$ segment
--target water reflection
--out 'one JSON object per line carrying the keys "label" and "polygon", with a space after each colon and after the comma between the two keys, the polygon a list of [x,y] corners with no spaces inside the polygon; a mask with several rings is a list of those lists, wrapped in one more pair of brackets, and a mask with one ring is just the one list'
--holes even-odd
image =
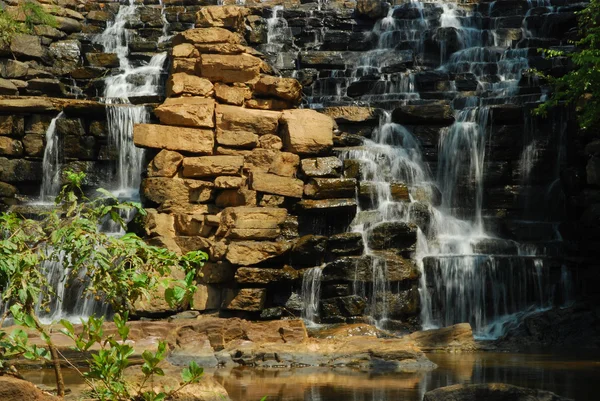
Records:
{"label": "water reflection", "polygon": [[316,368],[305,368],[278,370],[266,370],[243,368],[215,371],[215,378],[224,385],[233,401],[245,401],[258,400],[267,395],[269,401],[332,401],[336,400],[369,401],[420,401],[426,391],[456,383],[478,383],[501,382],[527,387],[543,389],[580,401],[597,400],[595,382],[600,375],[600,358],[588,354],[583,356],[573,354],[568,356],[503,353],[480,353],[476,354],[431,354],[427,356],[440,367],[428,373],[378,375],[344,369]]}

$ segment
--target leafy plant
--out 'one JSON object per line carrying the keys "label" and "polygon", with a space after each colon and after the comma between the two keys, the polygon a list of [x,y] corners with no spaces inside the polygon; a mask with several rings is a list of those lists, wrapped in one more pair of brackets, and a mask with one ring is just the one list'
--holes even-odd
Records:
{"label": "leafy plant", "polygon": [[[127,316],[133,302],[140,297],[148,296],[160,286],[164,287],[167,302],[172,306],[181,305],[188,302],[196,288],[195,280],[207,256],[204,252],[198,251],[181,256],[162,248],[148,245],[135,234],[128,233],[121,236],[109,235],[100,229],[101,225],[109,223],[126,228],[126,222],[123,216],[133,212],[141,216],[145,215],[145,211],[139,204],[132,202],[121,202],[107,191],[99,190],[100,196],[94,199],[88,199],[80,187],[86,175],[82,173],[66,172],[65,177],[67,182],[56,199],[56,208],[45,214],[41,220],[26,219],[15,214],[0,214],[0,285],[3,304],[8,306],[0,323],[10,316],[18,323],[38,332],[46,343],[54,366],[57,380],[57,393],[62,396],[64,392],[59,355],[48,334],[36,315],[36,310],[46,310],[55,295],[44,270],[45,262],[61,262],[67,274],[64,279],[67,284],[84,276],[88,282],[83,296],[92,296],[109,304],[118,316]],[[17,332],[13,335],[2,337],[3,360],[13,356],[49,358],[21,341],[23,336]],[[123,346],[116,350],[108,341],[113,356],[103,354],[103,358],[124,358],[128,350]],[[171,279],[171,268],[183,268],[186,274],[183,280]],[[89,333],[98,334],[97,320],[91,318],[86,327]],[[95,337],[91,337],[96,342],[100,340]]]}
{"label": "leafy plant", "polygon": [[43,8],[39,3],[32,1],[22,1],[18,6],[11,10],[0,7],[0,45],[8,46],[15,35],[22,33],[32,33],[35,25],[47,25],[55,28],[58,24],[57,19]]}
{"label": "leafy plant", "polygon": [[544,116],[554,107],[562,104],[575,106],[578,114],[578,120],[581,128],[587,129],[600,123],[600,0],[591,0],[587,7],[578,13],[580,39],[572,42],[576,47],[575,51],[570,53],[564,51],[548,49],[542,51],[546,57],[551,58],[563,57],[569,59],[574,65],[573,69],[561,77],[546,76],[542,74],[548,81],[554,90],[549,99],[533,111],[537,114]]}

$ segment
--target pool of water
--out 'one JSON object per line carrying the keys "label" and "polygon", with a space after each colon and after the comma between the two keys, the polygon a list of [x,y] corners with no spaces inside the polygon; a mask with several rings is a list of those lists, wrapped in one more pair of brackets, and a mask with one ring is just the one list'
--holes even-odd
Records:
{"label": "pool of water", "polygon": [[[459,383],[484,383],[499,382],[547,390],[578,401],[600,401],[597,388],[600,377],[600,353],[544,354],[479,352],[481,353],[427,354],[439,366],[436,370],[425,373],[412,373],[376,374],[340,368],[255,369],[248,368],[221,369],[210,372],[227,390],[233,401],[257,401],[266,395],[268,401],[421,401],[424,393],[436,388]],[[65,368],[65,383],[74,392],[66,399],[75,400],[82,398],[78,395],[86,388],[79,375]],[[24,371],[24,376],[35,383],[54,387],[54,377],[51,369]]]}
{"label": "pool of water", "polygon": [[600,399],[597,388],[600,377],[600,355],[580,354],[565,355],[510,353],[486,353],[467,354],[431,354],[427,356],[439,366],[436,370],[426,373],[386,374],[379,375],[339,369],[310,368],[275,370],[239,369],[216,371],[215,376],[225,387],[234,401],[244,401],[259,400],[267,394],[269,401],[337,401],[341,400],[364,401],[421,401],[424,393],[436,388],[459,383],[481,383],[500,382],[546,390],[580,401],[596,401]]}

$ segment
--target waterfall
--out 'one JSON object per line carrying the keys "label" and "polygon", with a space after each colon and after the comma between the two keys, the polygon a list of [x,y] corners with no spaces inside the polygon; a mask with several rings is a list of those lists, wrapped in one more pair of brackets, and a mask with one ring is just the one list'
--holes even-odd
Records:
{"label": "waterfall", "polygon": [[320,294],[321,288],[322,266],[308,269],[303,274],[301,294],[302,302],[302,317],[308,324],[313,325],[318,322]]}
{"label": "waterfall", "polygon": [[44,151],[42,166],[43,166],[43,173],[42,182],[39,200],[43,203],[53,203],[60,190],[61,180],[61,171],[60,167],[62,163],[61,148],[60,141],[56,131],[56,121],[64,116],[63,111],[51,120],[45,134],[46,144]]}

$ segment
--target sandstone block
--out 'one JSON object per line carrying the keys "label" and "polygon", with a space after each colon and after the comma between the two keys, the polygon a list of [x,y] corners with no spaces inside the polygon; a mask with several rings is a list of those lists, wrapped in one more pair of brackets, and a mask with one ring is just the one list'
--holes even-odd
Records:
{"label": "sandstone block", "polygon": [[347,178],[313,178],[304,188],[304,194],[309,198],[317,199],[340,198],[350,198],[356,196],[356,187],[357,183],[355,179]]}
{"label": "sandstone block", "polygon": [[142,193],[146,199],[158,204],[177,205],[185,205],[193,203],[203,203],[212,199],[213,183],[190,179],[184,179],[161,177],[153,177],[142,180]]}
{"label": "sandstone block", "polygon": [[273,174],[257,172],[252,172],[250,176],[250,188],[257,191],[278,195],[281,195],[296,198],[302,198],[303,190],[303,182],[297,179],[288,177],[284,177]]}
{"label": "sandstone block", "polygon": [[238,241],[230,243],[227,251],[226,258],[229,262],[235,265],[250,266],[258,264],[283,255],[290,249],[290,245],[285,242],[251,241]]}
{"label": "sandstone block", "polygon": [[329,117],[313,110],[305,109],[285,110],[280,120],[282,125],[282,137],[285,151],[301,154],[317,154],[325,152],[333,146],[333,120]]}
{"label": "sandstone block", "polygon": [[25,154],[29,156],[34,156],[36,157],[43,156],[45,146],[44,145],[44,138],[42,135],[32,134],[28,134],[23,137],[23,143]]}
{"label": "sandstone block", "polygon": [[176,214],[174,220],[175,228],[176,232],[180,235],[189,236],[200,236],[204,237],[210,234],[212,227],[205,224],[204,214]]}
{"label": "sandstone block", "polygon": [[215,188],[224,189],[232,189],[241,187],[244,183],[244,178],[240,177],[230,176],[223,176],[221,177],[217,177],[214,182]]}
{"label": "sandstone block", "polygon": [[217,135],[223,136],[225,132],[229,135],[242,135],[248,137],[248,134],[261,136],[268,134],[277,134],[280,114],[282,113],[270,111],[261,111],[226,105],[216,105],[216,119]]}
{"label": "sandstone block", "polygon": [[180,153],[163,149],[155,157],[150,163],[147,170],[148,177],[174,177],[178,170],[183,160],[183,157]]}
{"label": "sandstone block", "polygon": [[263,285],[281,282],[291,282],[297,279],[299,275],[298,271],[288,266],[282,269],[270,268],[242,267],[238,268],[235,274],[235,282],[242,284],[254,284]]}
{"label": "sandstone block", "polygon": [[231,29],[240,32],[244,33],[245,24],[244,19],[248,12],[247,8],[234,5],[227,5],[223,6],[209,6],[201,7],[199,11],[196,14],[196,27],[218,27]]}
{"label": "sandstone block", "polygon": [[0,95],[18,95],[18,88],[9,80],[0,78]]}
{"label": "sandstone block", "polygon": [[172,42],[174,46],[184,43],[188,43],[196,45],[223,43],[238,44],[242,41],[240,36],[226,29],[215,27],[211,28],[196,28],[187,30],[178,34],[173,38]]}
{"label": "sandstone block", "polygon": [[268,171],[270,173],[285,177],[295,177],[300,160],[299,156],[295,154],[287,152],[278,152],[276,157],[273,161]]}
{"label": "sandstone block", "polygon": [[342,171],[342,161],[337,157],[332,156],[330,157],[303,159],[301,162],[301,170],[306,176],[313,177],[339,177]]}
{"label": "sandstone block", "polygon": [[172,62],[171,69],[171,74],[180,73],[186,73],[191,75],[195,74],[196,58],[174,58]]}
{"label": "sandstone block", "polygon": [[2,182],[0,182],[0,198],[11,198],[15,196],[18,192],[17,188],[14,186],[10,184]]}
{"label": "sandstone block", "polygon": [[268,99],[262,98],[254,98],[245,101],[245,107],[250,109],[269,110],[283,110],[293,108],[294,104],[291,102],[272,98]]}
{"label": "sandstone block", "polygon": [[89,64],[94,67],[114,68],[119,67],[120,61],[119,63],[118,55],[114,53],[95,53],[87,52],[85,56]]}
{"label": "sandstone block", "polygon": [[[23,135],[25,129],[24,120],[22,116],[10,115],[0,115],[0,135],[10,135],[19,137]],[[43,134],[45,133],[47,126],[37,133]]]}
{"label": "sandstone block", "polygon": [[164,213],[160,213],[155,209],[147,209],[147,214],[144,221],[144,226],[146,234],[149,237],[163,236],[166,237],[175,237],[174,219],[173,215]]}
{"label": "sandstone block", "polygon": [[268,75],[262,75],[258,81],[254,86],[254,93],[260,96],[279,98],[290,102],[294,104],[298,103],[302,97],[302,85],[294,78],[290,78],[276,77]]}
{"label": "sandstone block", "polygon": [[271,166],[275,160],[278,156],[279,152],[271,149],[267,149],[255,148],[243,157],[245,157],[244,169],[250,171],[268,172]]}
{"label": "sandstone block", "polygon": [[248,311],[253,312],[263,310],[266,298],[266,289],[256,288],[244,288],[237,290],[227,290],[224,295],[224,299],[221,306],[223,309],[232,310]]}
{"label": "sandstone block", "polygon": [[241,206],[256,206],[257,202],[257,196],[256,191],[245,189],[247,188],[241,188],[237,189],[226,189],[222,191],[216,196],[215,203],[217,207],[223,208]]}
{"label": "sandstone block", "polygon": [[42,45],[39,37],[33,35],[23,34],[15,34],[10,41],[10,50],[13,56],[17,57],[32,58],[38,60],[42,60],[47,56],[47,52]]}
{"label": "sandstone block", "polygon": [[214,87],[215,91],[215,96],[218,101],[224,103],[232,105],[241,106],[243,105],[245,100],[249,99],[251,97],[251,93],[250,89],[246,86],[230,86],[226,84],[220,83],[215,83]]}
{"label": "sandstone block", "polygon": [[228,146],[236,148],[253,148],[257,146],[259,137],[255,134],[248,132],[242,132],[226,131],[217,129],[216,140],[219,145]]}
{"label": "sandstone block", "polygon": [[285,221],[288,214],[286,209],[280,208],[258,207],[228,207],[222,211],[219,228],[216,235],[234,239],[275,239],[281,232],[280,227]]}
{"label": "sandstone block", "polygon": [[201,97],[183,97],[181,98],[169,98],[160,106],[155,109],[154,112],[160,120],[162,124],[192,127],[199,127],[210,128],[214,127],[214,116],[215,104],[214,100]]}
{"label": "sandstone block", "polygon": [[199,282],[207,284],[216,284],[225,283],[233,281],[236,269],[233,265],[226,261],[220,261],[218,262],[207,262],[202,268],[203,277],[199,278]]}
{"label": "sandstone block", "polygon": [[234,83],[238,82],[245,83],[255,83],[259,78],[262,61],[258,58],[249,54],[243,53],[238,55],[202,54],[198,60],[196,66],[196,71],[201,76],[208,79],[213,82]]}
{"label": "sandstone block", "polygon": [[19,156],[23,154],[23,145],[21,141],[8,137],[4,136],[0,136],[0,155],[11,156]]}
{"label": "sandstone block", "polygon": [[261,148],[265,149],[280,150],[283,148],[283,143],[280,137],[276,135],[271,134],[267,134],[260,137],[259,140],[258,146]]}
{"label": "sandstone block", "polygon": [[214,143],[214,133],[210,130],[189,128],[152,124],[136,124],[134,127],[133,138],[135,145],[139,147],[143,147],[176,151],[182,151],[203,154],[212,154]]}
{"label": "sandstone block", "polygon": [[242,156],[205,156],[201,157],[197,157],[185,158],[183,161],[183,177],[211,177],[223,175],[238,175],[241,171],[243,165],[244,159]]}
{"label": "sandstone block", "polygon": [[211,97],[213,94],[213,84],[206,79],[184,73],[176,73],[171,75],[167,83],[167,96],[194,96]]}
{"label": "sandstone block", "polygon": [[218,309],[221,304],[221,289],[217,287],[212,285],[198,284],[192,298],[190,308],[193,310],[203,311],[206,310],[213,310]]}
{"label": "sandstone block", "polygon": [[200,54],[196,48],[192,44],[188,43],[182,43],[173,47],[172,52],[172,57],[177,58],[197,58]]}

